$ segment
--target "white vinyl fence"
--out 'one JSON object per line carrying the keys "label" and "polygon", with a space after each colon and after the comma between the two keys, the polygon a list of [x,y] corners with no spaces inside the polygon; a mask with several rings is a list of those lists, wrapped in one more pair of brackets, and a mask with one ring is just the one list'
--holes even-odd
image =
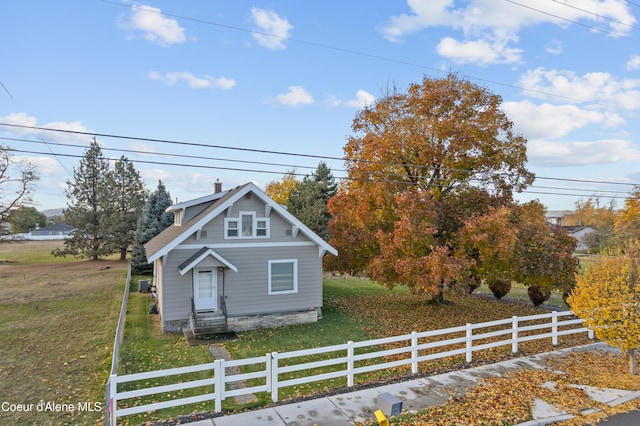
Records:
{"label": "white vinyl fence", "polygon": [[[409,365],[413,374],[419,373],[419,362],[464,355],[467,363],[473,362],[473,353],[495,347],[510,345],[512,353],[517,353],[519,343],[542,339],[551,339],[553,346],[557,345],[560,336],[573,334],[588,333],[589,338],[594,339],[593,332],[583,327],[581,319],[576,319],[571,311],[554,312],[507,319],[436,330],[378,339],[282,353],[272,352],[260,357],[229,361],[219,360],[206,364],[119,376],[111,373],[107,386],[107,417],[109,424],[115,425],[119,417],[188,404],[213,401],[212,408],[217,412],[221,411],[222,402],[227,398],[260,392],[270,393],[273,402],[277,402],[280,388],[333,379],[344,378],[348,387],[354,386],[356,375],[374,371]],[[237,389],[228,389],[228,384],[252,380],[261,384]],[[226,375],[226,368],[243,366],[254,372]],[[184,389],[201,389],[188,398],[175,395]],[[142,402],[141,397],[152,396],[153,402]],[[169,384],[154,385],[154,380],[161,379]]]}

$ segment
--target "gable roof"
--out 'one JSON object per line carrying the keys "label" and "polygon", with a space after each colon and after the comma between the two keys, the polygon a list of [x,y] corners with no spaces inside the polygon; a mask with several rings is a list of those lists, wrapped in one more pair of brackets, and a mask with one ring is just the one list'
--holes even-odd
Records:
{"label": "gable roof", "polygon": [[[173,225],[163,231],[144,245],[149,263],[167,254],[194,233],[200,229],[240,199],[250,192],[254,194],[262,201],[267,204],[285,220],[295,227],[324,251],[337,255],[337,250],[330,245],[279,204],[267,195],[254,184],[250,182],[222,193],[218,193],[213,195],[224,194],[220,197],[211,199],[212,204],[185,224],[181,226]],[[180,204],[180,208],[185,208],[191,205],[201,204],[204,197]]]}
{"label": "gable roof", "polygon": [[75,230],[74,227],[63,222],[59,222],[48,226],[31,231],[31,233],[39,233],[60,232],[66,232],[68,233]]}
{"label": "gable roof", "polygon": [[237,272],[237,267],[236,267],[213,250],[205,246],[177,267],[181,275],[185,275],[188,271],[192,269],[203,260],[207,257],[211,256],[230,269],[235,272]]}

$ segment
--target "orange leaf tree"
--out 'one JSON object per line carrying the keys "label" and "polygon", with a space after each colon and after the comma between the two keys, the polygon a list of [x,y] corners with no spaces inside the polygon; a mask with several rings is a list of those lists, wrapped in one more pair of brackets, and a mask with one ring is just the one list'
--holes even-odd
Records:
{"label": "orange leaf tree", "polygon": [[330,225],[331,243],[342,253],[331,267],[345,271],[366,271],[371,278],[387,285],[404,284],[417,291],[438,294],[444,285],[457,279],[468,266],[467,258],[455,257],[456,234],[470,216],[487,213],[490,207],[511,204],[513,192],[520,191],[532,182],[534,176],[526,168],[526,140],[512,131],[512,123],[500,108],[501,98],[474,84],[451,75],[441,79],[424,78],[421,84],[412,84],[406,94],[394,90],[357,114],[352,127],[354,134],[344,146],[348,178],[328,205],[332,218]]}
{"label": "orange leaf tree", "polygon": [[574,313],[585,321],[585,326],[594,331],[596,337],[628,353],[629,357],[631,374],[636,374],[635,352],[640,344],[640,248],[637,244],[633,247],[615,255],[604,255],[588,262],[583,272],[577,276],[577,283],[567,300]]}

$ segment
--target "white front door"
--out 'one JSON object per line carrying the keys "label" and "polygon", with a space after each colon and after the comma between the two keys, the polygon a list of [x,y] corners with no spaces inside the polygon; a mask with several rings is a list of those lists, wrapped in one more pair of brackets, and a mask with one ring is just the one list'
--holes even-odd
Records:
{"label": "white front door", "polygon": [[194,279],[194,303],[196,311],[213,311],[217,310],[217,279],[216,268],[211,269],[196,269]]}

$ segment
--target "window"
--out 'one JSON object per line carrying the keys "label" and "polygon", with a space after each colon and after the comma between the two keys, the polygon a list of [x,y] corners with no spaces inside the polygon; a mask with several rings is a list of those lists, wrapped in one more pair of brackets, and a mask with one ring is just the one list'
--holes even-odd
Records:
{"label": "window", "polygon": [[237,218],[224,218],[225,230],[225,238],[269,238],[270,234],[269,227],[269,218],[256,218],[256,212],[240,212],[239,217]]}
{"label": "window", "polygon": [[268,264],[269,268],[268,279],[269,277],[269,283],[268,294],[276,294],[297,293],[298,287],[297,259],[289,259],[285,260],[270,260]]}
{"label": "window", "polygon": [[236,220],[225,220],[226,230],[226,237],[237,237],[239,236],[238,231],[238,221]]}
{"label": "window", "polygon": [[255,216],[254,214],[249,214],[243,213],[242,215],[241,213],[242,223],[242,236],[245,237],[252,237],[253,235],[253,223]]}
{"label": "window", "polygon": [[259,237],[268,237],[268,224],[267,226],[268,221],[265,219],[258,219],[256,222],[256,236]]}

